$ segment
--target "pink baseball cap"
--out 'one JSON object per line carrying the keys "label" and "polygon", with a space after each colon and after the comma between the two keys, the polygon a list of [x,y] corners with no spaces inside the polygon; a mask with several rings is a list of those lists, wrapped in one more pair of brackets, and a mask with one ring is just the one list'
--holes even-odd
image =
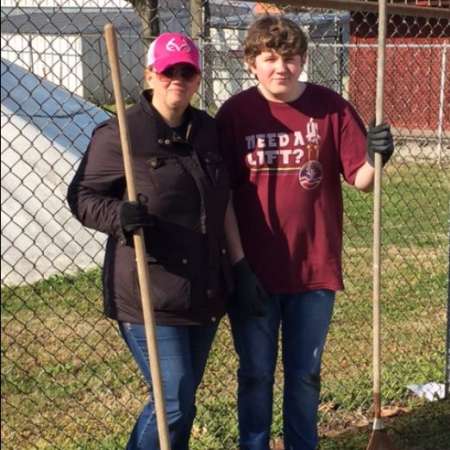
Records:
{"label": "pink baseball cap", "polygon": [[147,53],[147,66],[152,66],[157,73],[161,73],[170,66],[180,63],[184,63],[192,65],[200,72],[201,70],[199,50],[191,39],[187,36],[181,33],[173,32],[166,32],[157,37],[151,44]]}

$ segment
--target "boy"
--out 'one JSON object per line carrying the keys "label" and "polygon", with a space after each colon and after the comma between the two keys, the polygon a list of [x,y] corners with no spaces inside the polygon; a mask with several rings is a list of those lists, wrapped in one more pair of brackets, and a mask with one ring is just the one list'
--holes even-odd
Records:
{"label": "boy", "polygon": [[227,229],[235,232],[228,235],[230,256],[234,265],[236,280],[235,302],[230,309],[230,318],[235,346],[240,362],[238,374],[238,409],[241,450],[268,450],[272,417],[273,386],[279,330],[281,325],[284,374],[284,396],[283,409],[285,450],[313,450],[318,446],[317,415],[319,402],[321,358],[332,313],[336,291],[343,289],[341,258],[343,209],[340,176],[361,191],[370,191],[374,176],[374,152],[379,152],[385,164],[393,153],[393,140],[388,125],[370,127],[367,137],[363,123],[351,105],[336,93],[324,87],[298,81],[306,60],[307,38],[294,22],[282,17],[265,16],[250,26],[244,45],[246,62],[259,84],[236,95],[223,104],[217,115],[224,157],[228,162],[233,188],[233,203],[227,213]]}

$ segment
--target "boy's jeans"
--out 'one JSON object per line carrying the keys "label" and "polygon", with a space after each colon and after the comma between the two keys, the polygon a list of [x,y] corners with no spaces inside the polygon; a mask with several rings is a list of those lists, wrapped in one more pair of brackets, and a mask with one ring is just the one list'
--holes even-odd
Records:
{"label": "boy's jeans", "polygon": [[241,450],[269,450],[269,443],[272,418],[273,386],[278,347],[278,332],[281,323],[282,335],[282,352],[284,372],[284,393],[283,408],[284,430],[284,444],[286,450],[313,450],[318,446],[317,415],[319,403],[321,358],[334,306],[335,292],[327,290],[317,290],[304,293],[272,296],[267,315],[261,318],[241,318],[237,309],[230,310],[230,318],[235,347],[239,356],[240,366],[238,372],[238,410]]}
{"label": "boy's jeans", "polygon": [[[163,384],[171,446],[171,450],[188,450],[190,433],[195,415],[195,396],[197,388],[202,378],[207,359],[217,328],[217,324],[210,326],[156,326],[156,335],[160,359],[161,373]],[[156,415],[152,399],[150,399],[142,411],[135,425],[129,440],[126,450],[155,450],[160,449],[156,424]],[[148,386],[151,387],[151,381],[144,325],[120,322],[119,327],[120,331],[143,375]]]}

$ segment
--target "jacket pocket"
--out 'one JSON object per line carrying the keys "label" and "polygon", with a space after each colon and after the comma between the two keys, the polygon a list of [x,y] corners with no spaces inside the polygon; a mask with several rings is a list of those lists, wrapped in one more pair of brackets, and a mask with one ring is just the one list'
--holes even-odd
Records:
{"label": "jacket pocket", "polygon": [[[190,310],[191,306],[191,283],[189,279],[175,268],[164,265],[151,263],[149,266],[150,288],[150,297],[155,311],[169,311],[173,312]],[[136,281],[139,290],[138,278],[136,273]]]}
{"label": "jacket pocket", "polygon": [[219,154],[212,152],[208,152],[201,156],[206,171],[212,184],[219,187],[226,186],[228,185],[228,180],[225,163],[223,159]]}
{"label": "jacket pocket", "polygon": [[224,284],[225,289],[228,294],[231,294],[235,288],[234,283],[234,279],[231,265],[228,253],[225,249],[226,249],[226,243],[223,238],[221,242],[220,260],[221,268]]}
{"label": "jacket pocket", "polygon": [[163,192],[173,187],[180,179],[180,177],[186,176],[183,168],[176,157],[171,157],[153,156],[147,160],[150,173],[150,179],[153,186],[156,190]]}

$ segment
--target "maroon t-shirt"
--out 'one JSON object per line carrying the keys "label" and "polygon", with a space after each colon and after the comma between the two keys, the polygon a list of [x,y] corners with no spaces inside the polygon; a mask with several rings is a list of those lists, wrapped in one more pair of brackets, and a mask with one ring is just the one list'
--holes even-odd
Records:
{"label": "maroon t-shirt", "polygon": [[352,106],[338,94],[324,87],[308,83],[302,95],[293,103],[280,103],[267,101],[255,87],[237,94],[224,103],[217,115],[223,153],[228,163],[234,191],[234,204],[245,254],[251,266],[269,293],[293,293],[318,289],[338,290],[343,288],[341,263],[343,210],[340,174],[349,184],[353,184],[357,171],[366,161],[366,134],[364,125]]}

